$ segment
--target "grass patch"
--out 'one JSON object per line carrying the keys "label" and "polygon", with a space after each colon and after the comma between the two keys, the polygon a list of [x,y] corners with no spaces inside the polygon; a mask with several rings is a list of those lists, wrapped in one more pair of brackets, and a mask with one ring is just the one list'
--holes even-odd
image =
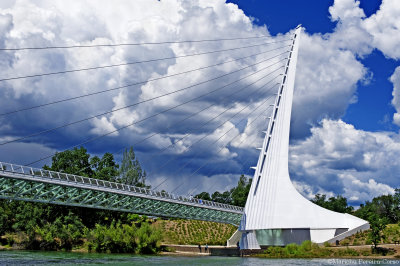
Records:
{"label": "grass patch", "polygon": [[396,250],[385,248],[379,248],[379,250],[375,250],[371,248],[357,250],[353,248],[348,247],[344,248],[337,248],[331,247],[321,246],[310,241],[305,241],[300,245],[294,244],[294,243],[286,245],[285,247],[269,247],[265,250],[263,254],[258,254],[254,256],[260,257],[271,258],[322,258],[359,257],[379,256],[394,255]]}
{"label": "grass patch", "polygon": [[[340,241],[340,245],[343,246],[350,246],[367,245],[371,245],[372,243],[370,239],[368,237],[370,230],[366,230],[366,231],[359,232]],[[383,233],[382,242],[379,244],[386,243],[393,243],[400,240],[400,225],[398,224],[388,224],[382,233]]]}
{"label": "grass patch", "polygon": [[200,244],[203,245],[207,244],[210,245],[225,245],[227,241],[237,229],[235,226],[231,225],[213,222],[202,221],[194,220],[187,220],[178,219],[174,220],[159,220],[154,224],[159,227],[163,233],[163,238],[162,242],[166,244],[196,245]]}

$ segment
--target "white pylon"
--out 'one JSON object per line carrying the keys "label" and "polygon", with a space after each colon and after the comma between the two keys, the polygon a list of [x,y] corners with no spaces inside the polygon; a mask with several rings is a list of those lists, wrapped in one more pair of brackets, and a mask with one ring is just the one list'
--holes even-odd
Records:
{"label": "white pylon", "polygon": [[288,164],[289,135],[296,67],[300,36],[302,28],[298,26],[295,31],[292,45],[283,77],[274,105],[273,110],[255,171],[252,183],[245,207],[243,217],[237,233],[230,239],[240,239],[240,249],[260,249],[261,246],[284,245],[291,243],[300,243],[306,240],[310,240],[317,243],[332,242],[342,239],[347,236],[369,228],[368,222],[351,215],[334,212],[323,208],[311,202],[302,196],[294,187],[289,177]]}

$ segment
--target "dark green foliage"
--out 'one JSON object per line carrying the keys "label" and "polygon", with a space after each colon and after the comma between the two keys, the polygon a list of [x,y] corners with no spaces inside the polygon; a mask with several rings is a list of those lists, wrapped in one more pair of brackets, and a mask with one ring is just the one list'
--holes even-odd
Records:
{"label": "dark green foliage", "polygon": [[[122,252],[153,253],[159,250],[160,232],[151,226],[146,216],[102,210],[56,205],[18,201],[0,200],[0,236],[5,235],[13,241],[6,241],[14,243],[14,236],[20,234],[24,236],[19,238],[19,244],[30,249],[53,250],[70,250],[75,247],[82,245],[86,237],[90,237],[87,247],[94,248],[99,251]],[[117,182],[119,173],[119,166],[115,162],[112,154],[106,153],[101,159],[95,155],[92,159],[85,149],[82,147],[56,154],[52,159],[52,165],[43,167],[46,169]],[[145,172],[141,170],[140,164],[134,156],[133,150],[131,148],[128,154],[134,168],[139,173],[140,185],[145,187]]]}
{"label": "dark green foliage", "polygon": [[375,250],[376,249],[378,244],[379,244],[384,237],[383,233],[382,235],[383,228],[384,230],[387,224],[387,220],[385,218],[381,218],[376,214],[372,214],[369,218],[368,220],[370,224],[370,227],[369,238],[374,245]]}
{"label": "dark green foliage", "polygon": [[78,174],[82,176],[93,177],[94,172],[89,162],[90,155],[88,154],[86,149],[82,147],[78,148],[74,148],[73,150],[69,150],[57,153],[52,157],[52,163],[51,167],[45,166],[42,168],[49,170],[74,174]]}
{"label": "dark green foliage", "polygon": [[241,175],[238,182],[237,186],[228,191],[222,193],[218,191],[214,192],[211,196],[208,192],[202,192],[194,197],[197,198],[206,200],[210,200],[221,203],[230,204],[237,206],[245,207],[245,205],[250,188],[251,187],[252,179],[248,179],[243,175]]}
{"label": "dark green foliage", "polygon": [[209,193],[207,192],[201,192],[201,193],[195,196],[195,198],[206,200],[211,201],[211,197]]}
{"label": "dark green foliage", "polygon": [[57,217],[53,223],[47,223],[42,226],[36,225],[33,231],[29,231],[29,239],[25,246],[29,249],[56,250],[64,249],[67,250],[71,250],[73,246],[77,245],[82,243],[82,238],[85,227],[82,223],[79,217],[71,212],[67,215],[62,217]]}
{"label": "dark green foliage", "polygon": [[241,175],[238,182],[237,186],[235,187],[231,190],[232,204],[236,206],[239,206],[244,207],[246,202],[249,191],[251,186],[252,180],[252,179],[247,180],[247,178],[243,175]]}
{"label": "dark green foliage", "polygon": [[113,154],[109,153],[105,153],[101,160],[99,157],[95,156],[91,158],[90,162],[93,168],[95,169],[93,177],[97,179],[105,180],[110,181],[116,181],[116,177],[118,176],[119,170],[118,171],[119,165],[115,163],[114,159]]}
{"label": "dark green foliage", "polygon": [[[309,241],[305,241],[300,245],[294,244],[294,243],[286,245],[285,247],[269,247],[265,250],[264,254],[259,255],[260,257],[279,258],[316,258],[339,257],[356,257],[360,256],[360,252],[354,249],[348,248],[337,248],[323,247]],[[363,250],[363,255],[370,255],[372,251],[368,250]]]}
{"label": "dark green foliage", "polygon": [[400,222],[400,189],[396,189],[394,195],[383,195],[374,198],[371,202],[367,201],[365,204],[361,204],[359,209],[354,213],[359,217],[368,220],[372,214],[377,214],[381,218],[387,219],[389,223],[396,223]]}
{"label": "dark green foliage", "polygon": [[346,198],[340,195],[339,195],[335,197],[330,197],[327,201],[326,196],[327,195],[316,194],[314,198],[311,201],[316,204],[327,209],[338,212],[343,213],[351,213],[355,210],[352,206],[348,206]]}
{"label": "dark green foliage", "polygon": [[231,200],[230,193],[229,191],[224,191],[226,192],[220,193],[218,190],[211,195],[211,199],[216,202],[222,203],[231,204]]}
{"label": "dark green foliage", "polygon": [[0,200],[0,235],[2,235],[6,233],[7,232],[12,231],[12,227],[15,221],[15,211],[13,207],[13,205],[11,201],[4,200]]}
{"label": "dark green foliage", "polygon": [[141,223],[139,228],[135,224],[127,225],[129,224],[113,223],[109,227],[97,224],[95,228],[87,233],[88,242],[88,246],[99,252],[126,253],[130,253],[151,254],[155,253],[159,250],[162,237],[161,231],[153,228],[147,223]]}
{"label": "dark green foliage", "polygon": [[138,160],[136,157],[132,147],[128,150],[125,150],[124,152],[120,170],[119,169],[120,176],[120,180],[119,182],[140,187],[144,187],[147,185],[145,184],[146,178],[146,172],[142,169]]}

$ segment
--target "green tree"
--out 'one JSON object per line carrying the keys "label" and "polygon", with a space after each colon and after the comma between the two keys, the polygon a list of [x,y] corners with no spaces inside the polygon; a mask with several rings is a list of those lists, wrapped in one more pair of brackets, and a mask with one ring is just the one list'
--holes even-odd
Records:
{"label": "green tree", "polygon": [[218,191],[214,192],[211,196],[208,192],[202,192],[194,197],[197,198],[207,200],[214,200],[212,201],[228,204],[232,204],[238,206],[244,207],[247,200],[247,197],[252,183],[252,179],[247,179],[247,176],[241,175],[238,181],[237,186],[233,188],[229,191],[222,192],[222,193]]}
{"label": "green tree", "polygon": [[224,191],[226,192],[220,193],[218,190],[211,195],[211,199],[216,202],[228,204],[231,204],[232,199],[231,198],[231,193],[228,191]]}
{"label": "green tree", "polygon": [[327,201],[326,196],[327,195],[321,194],[316,194],[314,198],[311,201],[316,204],[327,209],[338,212],[343,213],[351,213],[355,210],[352,206],[348,206],[347,199],[340,195],[335,196],[337,197],[330,197]]}
{"label": "green tree", "polygon": [[52,164],[49,168],[46,164],[43,168],[47,170],[51,170],[55,171],[81,175],[82,176],[93,177],[94,172],[90,163],[89,162],[90,155],[88,154],[86,149],[82,147],[78,148],[74,148],[73,150],[68,150],[61,152],[55,154],[52,158]]}
{"label": "green tree", "polygon": [[115,163],[113,154],[109,153],[105,153],[101,159],[99,157],[95,156],[91,158],[90,163],[93,169],[94,169],[94,173],[93,177],[98,179],[110,181],[117,181],[117,177],[119,173],[119,165]]}
{"label": "green tree", "polygon": [[387,224],[387,220],[385,218],[381,218],[376,214],[371,214],[371,215],[368,220],[370,224],[370,227],[369,238],[374,245],[375,250],[376,249],[378,244],[380,243],[383,236],[382,232],[385,228]]}
{"label": "green tree", "polygon": [[372,201],[366,201],[365,204],[360,204],[360,208],[355,211],[355,215],[363,219],[368,220],[371,215],[375,214],[382,218],[387,219],[389,223],[396,223],[400,222],[400,189],[396,189],[394,195],[383,195],[373,198]]}
{"label": "green tree", "polygon": [[13,202],[9,200],[0,200],[0,235],[4,235],[3,234],[12,230],[12,227],[15,222],[15,210],[14,206],[15,206],[14,202]]}
{"label": "green tree", "polygon": [[145,181],[146,183],[146,172],[142,169],[138,160],[136,157],[132,146],[129,150],[125,150],[124,152],[122,161],[119,173],[120,173],[120,181],[126,184],[127,184],[139,187],[144,187],[146,186]]}
{"label": "green tree", "polygon": [[24,231],[29,233],[33,232],[36,226],[41,226],[45,223],[47,219],[46,210],[43,206],[34,203],[26,202],[14,202],[15,221],[12,227],[15,231]]}
{"label": "green tree", "polygon": [[207,192],[202,192],[200,193],[196,195],[195,194],[195,198],[206,200],[211,201],[211,197],[209,193]]}
{"label": "green tree", "polygon": [[232,189],[231,190],[232,205],[244,207],[247,200],[247,197],[251,186],[252,180],[252,179],[247,180],[247,177],[242,174],[239,179],[237,186]]}
{"label": "green tree", "polygon": [[397,190],[395,195],[382,195],[378,197],[376,197],[372,200],[372,204],[375,205],[375,209],[376,213],[378,213],[380,217],[384,217],[388,219],[390,223],[395,223],[399,221],[400,215],[400,207],[399,196],[398,198],[399,191]]}

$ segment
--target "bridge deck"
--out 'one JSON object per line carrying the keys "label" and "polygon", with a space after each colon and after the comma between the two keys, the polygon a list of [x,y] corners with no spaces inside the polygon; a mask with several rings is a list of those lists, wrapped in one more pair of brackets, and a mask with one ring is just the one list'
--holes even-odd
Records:
{"label": "bridge deck", "polygon": [[212,221],[238,225],[240,221],[243,211],[241,207],[172,194],[128,185],[75,175],[6,163],[0,162],[0,198],[6,199],[39,202],[45,203],[123,211],[161,217],[172,217]]}

